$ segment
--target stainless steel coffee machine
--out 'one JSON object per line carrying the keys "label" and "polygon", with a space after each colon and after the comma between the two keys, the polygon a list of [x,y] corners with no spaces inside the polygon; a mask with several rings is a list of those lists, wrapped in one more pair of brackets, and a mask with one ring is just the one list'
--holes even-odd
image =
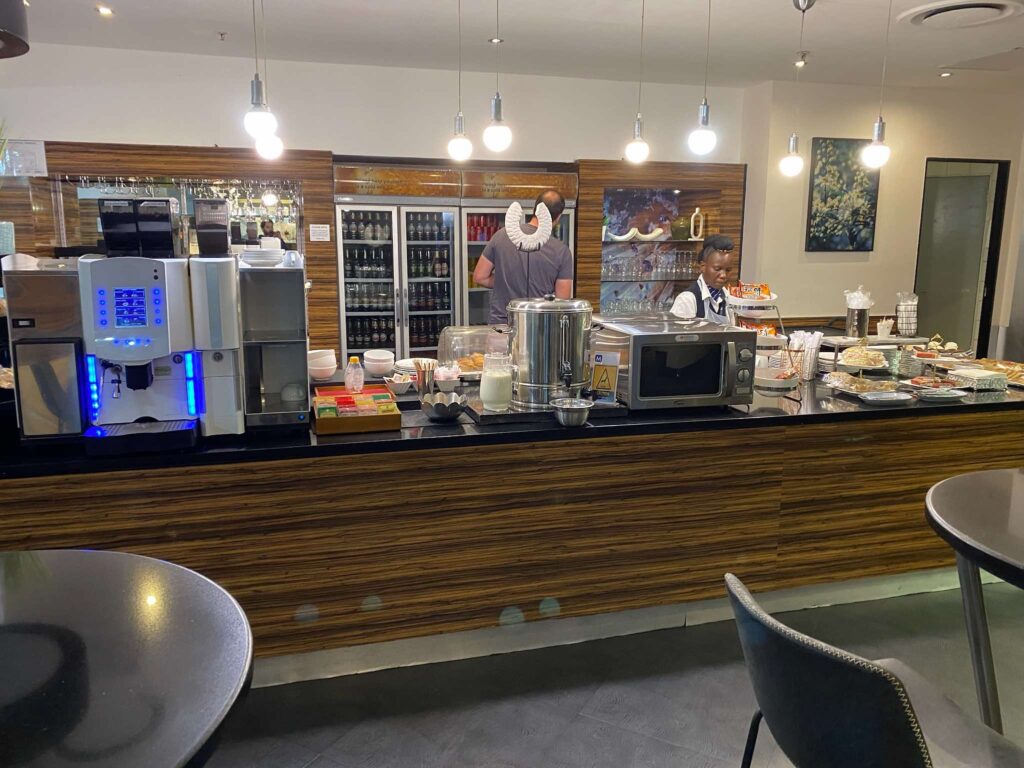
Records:
{"label": "stainless steel coffee machine", "polygon": [[511,353],[513,368],[513,388],[512,405],[514,409],[537,411],[551,410],[550,401],[558,397],[579,397],[586,383],[586,370],[592,322],[592,308],[589,302],[581,299],[561,299],[549,295],[536,299],[515,299],[508,303],[508,314],[512,328]]}

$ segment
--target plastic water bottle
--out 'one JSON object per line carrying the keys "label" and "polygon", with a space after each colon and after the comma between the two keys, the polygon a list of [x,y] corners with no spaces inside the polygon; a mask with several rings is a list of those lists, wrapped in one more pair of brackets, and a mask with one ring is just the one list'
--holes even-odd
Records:
{"label": "plastic water bottle", "polygon": [[358,356],[352,355],[349,359],[345,373],[345,386],[348,391],[355,393],[361,392],[363,388],[365,378],[363,369]]}

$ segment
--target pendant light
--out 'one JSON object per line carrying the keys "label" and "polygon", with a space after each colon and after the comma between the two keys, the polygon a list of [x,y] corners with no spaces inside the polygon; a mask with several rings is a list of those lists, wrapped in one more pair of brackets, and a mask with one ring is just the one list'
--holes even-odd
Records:
{"label": "pendant light", "polygon": [[638,83],[638,93],[637,112],[634,124],[633,139],[626,145],[625,156],[628,161],[637,164],[642,163],[647,160],[650,151],[649,146],[642,136],[642,120],[641,109],[643,73],[644,30],[645,8],[645,0],[641,0],[640,57],[640,77]]}
{"label": "pendant light", "polygon": [[454,136],[448,143],[447,148],[449,156],[457,162],[465,161],[471,156],[473,149],[472,141],[465,135],[464,115],[461,108],[462,88],[462,52],[461,43],[462,37],[461,14],[461,0],[458,1],[458,111],[454,121]]}
{"label": "pendant light", "polygon": [[698,127],[689,134],[688,141],[688,146],[693,153],[701,156],[710,153],[717,144],[717,137],[714,131],[709,128],[709,107],[707,99],[707,88],[710,53],[711,7],[711,0],[708,0],[707,30],[706,41],[706,55],[703,99],[699,107]]}
{"label": "pendant light", "polygon": [[21,56],[29,51],[27,13],[27,4],[20,0],[1,0],[0,5],[0,59]]}
{"label": "pendant light", "polygon": [[486,147],[493,152],[504,152],[511,144],[513,138],[511,128],[502,121],[502,103],[500,91],[498,87],[498,79],[500,67],[500,44],[504,42],[500,35],[500,0],[495,0],[496,16],[495,36],[489,40],[495,47],[495,74],[496,92],[491,101],[491,122],[483,132],[483,141]]}
{"label": "pendant light", "polygon": [[799,138],[796,128],[799,124],[800,112],[800,75],[806,63],[807,52],[803,48],[805,20],[807,10],[814,5],[815,0],[794,0],[794,6],[801,12],[798,58],[795,64],[796,105],[795,114],[795,128],[788,141],[788,153],[779,161],[779,170],[786,177],[796,177],[803,171],[804,161],[799,152]]}
{"label": "pendant light", "polygon": [[[274,134],[279,126],[276,117],[269,108],[266,97],[265,84],[260,78],[260,71],[256,8],[256,0],[252,0],[252,9],[254,40],[254,56],[256,67],[256,71],[251,82],[251,107],[244,117],[244,127],[247,133],[255,139]],[[265,18],[264,20],[264,42],[265,44]],[[266,53],[264,44],[264,62]],[[266,73],[264,64],[264,77]]]}
{"label": "pendant light", "polygon": [[861,150],[860,157],[862,164],[871,169],[878,169],[887,163],[891,154],[891,149],[885,142],[885,130],[886,126],[882,116],[882,109],[884,98],[884,92],[892,10],[892,0],[889,0],[884,51],[883,56],[878,119],[873,126],[873,140]]}

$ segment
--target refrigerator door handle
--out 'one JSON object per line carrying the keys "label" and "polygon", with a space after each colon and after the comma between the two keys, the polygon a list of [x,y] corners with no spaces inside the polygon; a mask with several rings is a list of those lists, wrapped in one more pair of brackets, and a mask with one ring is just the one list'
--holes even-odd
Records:
{"label": "refrigerator door handle", "polygon": [[404,313],[399,289],[396,286],[395,291],[395,308],[397,323],[400,327],[402,325]]}
{"label": "refrigerator door handle", "polygon": [[[403,288],[403,300],[402,304],[403,310],[407,306],[408,302],[408,287]],[[403,311],[404,324],[407,328],[409,325],[409,318],[408,313]]]}

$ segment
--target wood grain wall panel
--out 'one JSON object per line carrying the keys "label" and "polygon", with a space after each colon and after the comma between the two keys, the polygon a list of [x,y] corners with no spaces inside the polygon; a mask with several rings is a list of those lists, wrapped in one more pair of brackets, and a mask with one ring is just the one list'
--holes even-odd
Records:
{"label": "wood grain wall panel", "polygon": [[834,424],[787,427],[783,453],[786,466],[800,469],[784,476],[777,579],[780,586],[805,584],[816,570],[820,581],[889,574],[953,564],[951,550],[938,537],[927,535],[923,507],[925,493],[933,484],[949,476],[975,470],[1024,465],[1024,413],[1013,411],[999,413],[964,414],[858,422],[856,430],[839,431]]}
{"label": "wood grain wall panel", "polygon": [[708,205],[700,205],[707,215],[705,234],[720,233],[733,238],[735,271],[738,276],[742,257],[742,235],[746,166],[733,164],[655,162],[636,165],[624,161],[580,160],[578,164],[579,176],[576,252],[576,295],[598,306],[600,301],[601,231],[604,212],[604,188],[662,188],[688,190],[707,190]]}
{"label": "wood grain wall panel", "polygon": [[[535,620],[540,600],[551,596],[560,602],[562,615],[579,615],[697,598],[719,589],[720,574],[731,567],[757,585],[769,582],[776,555],[779,494],[740,466],[769,461],[771,441],[754,441],[752,432],[635,437],[452,450],[404,453],[381,457],[331,457],[308,462],[290,461],[167,471],[121,472],[62,479],[0,481],[7,509],[18,511],[0,520],[0,549],[83,546],[131,551],[171,560],[201,571],[231,589],[249,613],[260,654],[289,652],[497,625],[502,609],[513,605]],[[712,496],[705,466],[692,460],[702,449],[726,455],[717,468],[737,479]],[[303,605],[317,605],[317,621],[296,622],[295,616]],[[363,611],[364,600],[375,596],[382,602],[379,610]],[[461,468],[455,480],[450,467]]]}
{"label": "wood grain wall panel", "polygon": [[541,192],[549,188],[557,189],[565,199],[573,201],[578,197],[578,176],[573,173],[548,173],[533,171],[512,172],[508,171],[481,171],[467,170],[462,172],[462,197],[469,199],[479,199],[484,198],[532,200]]}
{"label": "wood grain wall panel", "polygon": [[0,221],[12,221],[15,229],[15,247],[20,252],[36,256],[35,247],[36,238],[35,221],[32,205],[32,196],[29,179],[21,177],[3,178],[0,187]]}
{"label": "wood grain wall panel", "polygon": [[461,196],[461,172],[455,168],[419,168],[408,166],[359,165],[338,164],[334,169],[334,194],[341,195],[400,196],[457,198]]}
{"label": "wood grain wall panel", "polygon": [[[50,172],[62,176],[144,176],[179,178],[277,180],[284,179],[301,182],[303,198],[303,223],[308,276],[313,284],[309,297],[309,335],[313,347],[332,347],[340,350],[333,193],[334,177],[332,153],[323,151],[287,150],[277,161],[264,161],[250,148],[199,147],[65,142],[46,142],[47,161]],[[330,225],[331,238],[329,242],[309,242],[308,227],[310,223]],[[81,233],[83,238],[93,233],[91,229]]]}

